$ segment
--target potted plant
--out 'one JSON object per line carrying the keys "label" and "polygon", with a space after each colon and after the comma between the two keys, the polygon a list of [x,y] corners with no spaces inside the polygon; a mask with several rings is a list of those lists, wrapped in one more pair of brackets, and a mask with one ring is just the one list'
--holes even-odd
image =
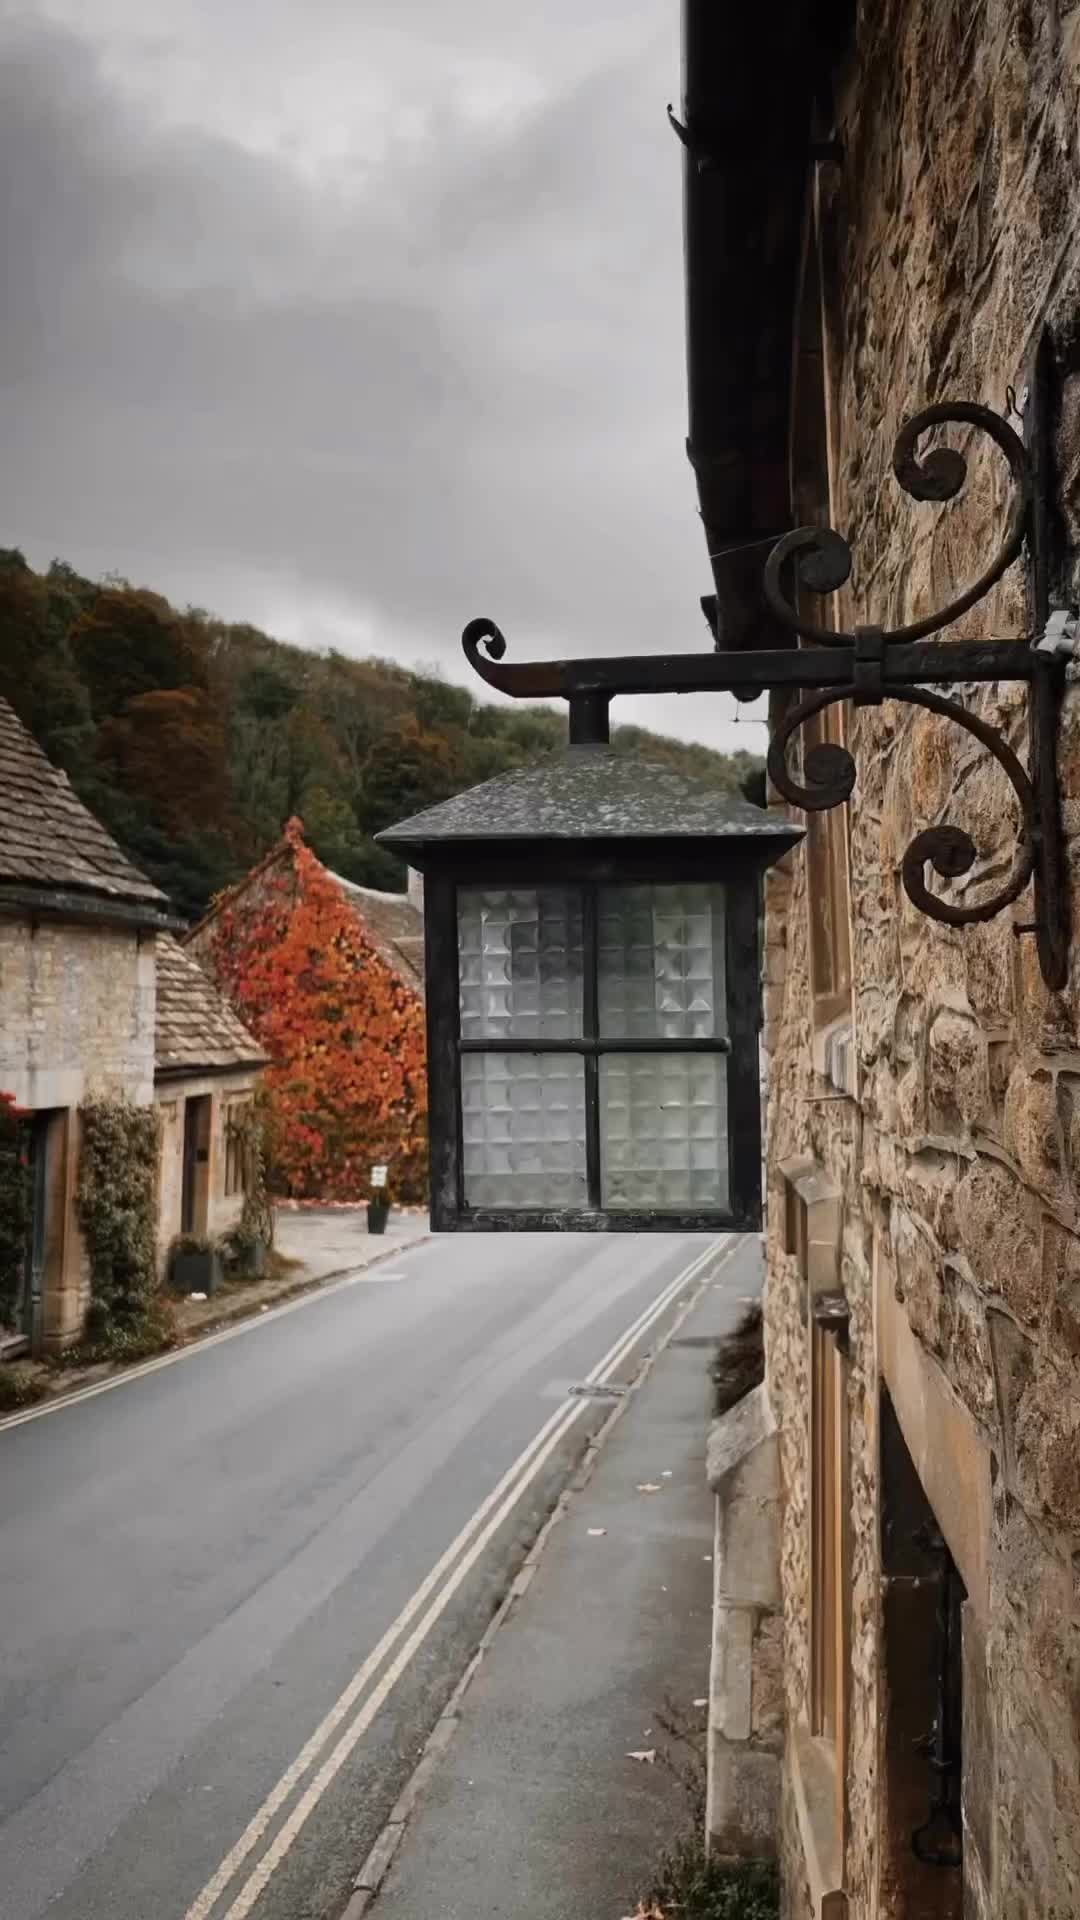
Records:
{"label": "potted plant", "polygon": [[226,1264],[231,1274],[238,1279],[261,1278],[265,1272],[267,1252],[266,1242],[243,1217],[224,1238],[223,1247]]}
{"label": "potted plant", "polygon": [[390,1210],[390,1197],[387,1183],[388,1169],[384,1166],[374,1166],[371,1171],[371,1188],[367,1205],[367,1231],[372,1234],[384,1234]]}
{"label": "potted plant", "polygon": [[168,1267],[170,1287],[175,1293],[185,1295],[200,1293],[210,1296],[217,1292],[222,1282],[222,1261],[220,1249],[212,1241],[191,1235],[181,1235],[171,1245]]}

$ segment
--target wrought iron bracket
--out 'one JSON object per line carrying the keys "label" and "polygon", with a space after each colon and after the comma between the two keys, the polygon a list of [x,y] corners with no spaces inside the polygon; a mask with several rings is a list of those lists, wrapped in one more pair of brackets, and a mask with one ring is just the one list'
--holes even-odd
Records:
{"label": "wrought iron bracket", "polygon": [[[981,574],[942,608],[900,627],[858,626],[850,634],[816,622],[805,613],[805,594],[828,595],[845,585],[851,573],[851,550],[841,535],[828,528],[796,528],[775,541],[764,567],[763,600],[771,616],[793,634],[791,648],[729,653],[661,654],[540,662],[505,662],[506,640],[494,621],[474,618],[461,636],[468,661],[486,683],[504,694],[529,699],[560,697],[568,701],[571,742],[605,741],[611,698],[631,694],[724,691],[743,697],[785,689],[798,695],[774,732],[766,760],[771,783],[793,806],[814,813],[846,803],[856,786],[856,764],[846,746],[818,743],[804,753],[800,778],[788,767],[788,746],[807,723],[838,702],[872,707],[893,699],[940,715],[969,733],[997,762],[1013,790],[1021,814],[1017,849],[1009,875],[978,899],[943,897],[926,883],[928,865],[942,882],[955,882],[975,870],[979,852],[967,830],[943,820],[917,833],[903,855],[900,877],[916,908],[945,925],[961,927],[989,920],[1009,906],[1033,883],[1034,919],[1017,925],[1017,932],[1035,932],[1043,980],[1054,991],[1066,986],[1069,936],[1056,756],[1060,705],[1067,675],[1062,647],[1046,640],[1066,632],[1067,621],[1051,626],[1046,548],[1049,435],[1044,410],[1033,405],[1027,446],[1002,416],[982,404],[952,402],[926,407],[904,425],[894,445],[892,467],[898,485],[917,502],[940,503],[956,498],[967,480],[967,458],[955,448],[936,445],[920,453],[922,438],[939,427],[957,426],[987,435],[1007,464],[1012,490],[1006,523],[995,552]],[[986,598],[1027,544],[1035,632],[1021,639],[932,640]],[[1029,687],[1027,767],[999,729],[940,687],[1021,681]]]}

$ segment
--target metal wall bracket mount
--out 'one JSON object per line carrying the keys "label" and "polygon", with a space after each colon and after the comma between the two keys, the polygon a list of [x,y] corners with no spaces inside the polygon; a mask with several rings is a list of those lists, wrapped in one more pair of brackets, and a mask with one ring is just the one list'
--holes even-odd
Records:
{"label": "metal wall bracket mount", "polygon": [[[1056,747],[1066,665],[1063,649],[1044,644],[1051,618],[1047,597],[1048,444],[1044,420],[1036,409],[1028,444],[989,406],[959,401],[928,406],[909,420],[896,438],[891,466],[899,486],[916,501],[939,503],[954,499],[966,485],[967,459],[955,448],[938,445],[920,453],[923,436],[948,424],[987,434],[1008,465],[1012,498],[998,548],[978,578],[940,610],[893,629],[868,624],[843,633],[808,619],[798,590],[829,595],[847,583],[852,555],[844,538],[829,528],[796,528],[775,541],[764,568],[763,595],[768,611],[794,636],[791,648],[729,653],[645,655],[542,662],[504,662],[506,638],[490,619],[471,620],[462,633],[465,654],[481,679],[504,694],[527,699],[562,697],[569,703],[571,742],[607,740],[609,703],[615,695],[723,691],[746,697],[782,689],[800,693],[772,737],[767,762],[771,783],[794,806],[813,813],[845,803],[856,786],[856,764],[845,746],[817,743],[805,753],[799,778],[788,767],[788,745],[806,723],[839,701],[867,707],[894,699],[938,714],[965,730],[994,758],[1012,787],[1021,812],[1018,843],[1010,873],[978,900],[944,898],[927,884],[926,869],[952,883],[974,869],[979,852],[967,830],[943,820],[916,833],[901,860],[901,882],[916,908],[943,924],[959,927],[991,920],[1033,886],[1034,917],[1016,930],[1035,933],[1042,977],[1051,990],[1062,991],[1068,976],[1069,915],[1064,873]],[[986,597],[1027,544],[1032,566],[1034,633],[1022,639],[931,640]],[[1000,681],[1028,683],[1028,767],[998,729],[939,688]]]}

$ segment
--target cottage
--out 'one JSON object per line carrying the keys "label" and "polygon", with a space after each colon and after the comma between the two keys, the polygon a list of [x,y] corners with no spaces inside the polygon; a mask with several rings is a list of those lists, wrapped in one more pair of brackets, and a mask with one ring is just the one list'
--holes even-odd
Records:
{"label": "cottage", "polygon": [[154,1095],[162,1125],[160,1176],[159,1238],[163,1257],[173,1239],[180,1234],[216,1238],[237,1224],[244,1203],[244,1145],[236,1125],[243,1111],[251,1107],[266,1057],[192,954],[167,933],[157,939]]}
{"label": "cottage", "polygon": [[[808,825],[806,842],[767,879],[764,1041],[769,1059],[766,1390],[713,1445],[721,1536],[754,1546],[719,1559],[709,1827],[719,1851],[760,1850],[777,1819],[788,1920],[827,1916],[1046,1920],[1080,1912],[1080,1000],[1079,709],[1073,684],[1041,736],[1058,757],[1072,936],[1059,967],[1052,952],[1061,921],[1025,880],[1053,822],[1026,836],[1018,782],[986,750],[987,726],[1033,768],[1024,689],[999,678],[953,690],[983,734],[931,702],[882,700],[869,640],[852,649],[848,694],[818,708],[787,747],[786,784],[833,785],[838,806],[804,815],[774,788],[771,800]],[[787,582],[822,635],[923,621],[980,578],[1003,537],[1013,482],[999,450],[1007,427],[1026,443],[1037,481],[1024,551],[976,606],[947,623],[942,642],[1064,637],[1080,583],[1080,230],[1077,226],[1080,19],[1074,6],[899,0],[876,6],[770,0],[742,12],[687,0],[686,166],[691,446],[716,591],[704,607],[722,649],[792,644],[763,606],[761,559],[780,532],[797,525],[839,529],[852,549],[853,576],[844,580],[839,543],[821,545],[825,592]],[[919,440],[956,451],[920,474],[898,432],[922,407],[981,402],[992,432],[968,416]],[[792,715],[778,696],[770,716],[776,741]],[[778,1515],[771,1553],[761,1530]]]}
{"label": "cottage", "polygon": [[10,1353],[32,1346],[56,1351],[78,1338],[88,1299],[88,1275],[75,1202],[79,1147],[79,1109],[88,1098],[124,1098],[148,1106],[154,1091],[155,940],[173,922],[166,898],[131,863],[74,794],[65,775],[52,766],[6,702],[0,699],[0,1088],[24,1114],[32,1199],[27,1255],[0,1278],[0,1348]]}

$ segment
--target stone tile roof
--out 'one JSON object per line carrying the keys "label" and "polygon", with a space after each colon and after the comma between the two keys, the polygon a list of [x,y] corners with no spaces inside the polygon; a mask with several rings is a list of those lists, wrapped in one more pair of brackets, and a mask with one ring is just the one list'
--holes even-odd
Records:
{"label": "stone tile roof", "polygon": [[267,1058],[197,960],[170,935],[161,934],[156,941],[156,1020],[155,1071],[158,1076],[202,1072],[264,1064]]}
{"label": "stone tile roof", "polygon": [[422,996],[424,991],[424,921],[422,912],[407,894],[390,893],[366,887],[336,875],[332,875],[357,913],[384,961],[415,991]]}
{"label": "stone tile roof", "polygon": [[0,697],[0,884],[32,889],[41,893],[61,891],[126,905],[168,911],[167,897],[132,864],[75,794],[65,774],[53,766],[7,702]]}

